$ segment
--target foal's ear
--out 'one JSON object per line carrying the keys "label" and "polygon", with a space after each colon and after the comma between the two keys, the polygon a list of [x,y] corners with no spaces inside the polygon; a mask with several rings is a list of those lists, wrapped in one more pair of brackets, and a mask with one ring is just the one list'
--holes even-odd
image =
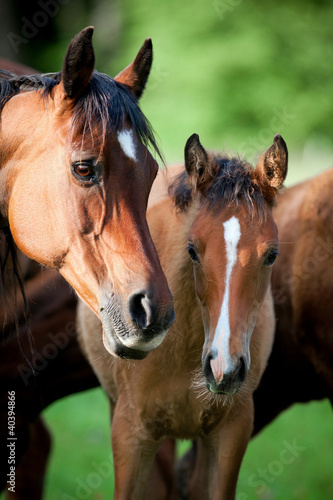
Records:
{"label": "foal's ear", "polygon": [[153,53],[152,42],[150,38],[147,38],[138,53],[134,61],[117,75],[114,79],[115,80],[127,86],[133,93],[139,99],[143,93],[150,73],[153,57]]}
{"label": "foal's ear", "polygon": [[207,182],[211,179],[212,175],[210,166],[210,162],[206,151],[200,142],[198,134],[193,134],[187,141],[185,147],[185,167],[191,183],[197,191],[201,191],[205,186]]}
{"label": "foal's ear", "polygon": [[94,69],[95,57],[92,42],[94,27],[87,27],[74,37],[74,39],[69,44],[63,63],[61,75],[61,79],[65,95],[67,97],[74,100],[78,99],[88,85]]}
{"label": "foal's ear", "polygon": [[280,188],[286,178],[288,166],[288,150],[284,140],[280,134],[275,134],[273,143],[261,157],[259,161],[258,167],[261,171],[269,185],[276,190]]}

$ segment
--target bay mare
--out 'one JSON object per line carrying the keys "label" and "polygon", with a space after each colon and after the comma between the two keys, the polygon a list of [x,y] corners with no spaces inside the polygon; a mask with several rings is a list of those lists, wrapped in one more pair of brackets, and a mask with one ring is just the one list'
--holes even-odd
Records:
{"label": "bay mare", "polygon": [[[176,179],[171,189],[171,196],[154,205],[148,212],[149,225],[163,268],[175,298],[176,320],[161,346],[140,363],[119,361],[108,354],[101,340],[101,324],[81,302],[78,311],[78,325],[83,348],[110,400],[112,421],[112,444],[115,472],[115,499],[145,499],[148,490],[149,477],[154,458],[165,438],[196,439],[197,453],[192,475],[183,486],[183,498],[234,499],[239,468],[253,429],[254,410],[252,396],[266,365],[271,348],[275,326],[272,299],[269,286],[272,266],[278,253],[277,229],[272,216],[272,208],[287,171],[287,148],[281,136],[275,136],[272,146],[262,155],[256,168],[236,157],[221,156],[206,152],[195,133],[187,142],[185,149],[185,169]],[[160,493],[150,491],[152,498]]]}
{"label": "bay mare", "polygon": [[[149,145],[159,154],[150,124],[139,108],[138,101],[144,90],[152,64],[152,44],[150,38],[146,40],[133,62],[113,79],[107,75],[94,71],[95,58],[92,42],[93,28],[89,27],[81,31],[70,43],[65,55],[61,72],[41,75],[16,75],[5,70],[1,71],[0,90],[1,127],[0,134],[1,160],[0,226],[5,236],[2,247],[1,270],[4,275],[9,259],[16,276],[15,251],[16,244],[26,256],[60,272],[83,300],[101,320],[104,326],[103,341],[108,351],[114,355],[129,358],[141,359],[162,341],[174,315],[172,297],[149,233],[146,218],[146,209],[149,192],[158,169],[157,163],[148,150]],[[3,294],[8,292],[8,279],[4,277]]]}

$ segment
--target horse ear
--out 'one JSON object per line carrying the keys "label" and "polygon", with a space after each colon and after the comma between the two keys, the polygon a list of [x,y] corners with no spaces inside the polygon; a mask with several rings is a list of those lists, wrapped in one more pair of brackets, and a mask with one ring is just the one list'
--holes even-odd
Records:
{"label": "horse ear", "polygon": [[185,147],[185,167],[191,183],[197,191],[202,190],[208,180],[211,176],[209,165],[210,165],[209,159],[206,151],[200,142],[198,134],[192,134],[187,141]]}
{"label": "horse ear", "polygon": [[273,143],[261,157],[259,161],[258,167],[261,171],[262,175],[264,175],[269,185],[277,191],[282,185],[287,175],[288,163],[288,150],[284,140],[280,134],[275,134]]}
{"label": "horse ear", "polygon": [[63,63],[61,75],[61,79],[63,86],[65,96],[71,99],[77,99],[84,91],[88,85],[94,69],[95,57],[92,42],[94,27],[87,27],[74,37],[74,39],[69,44]]}
{"label": "horse ear", "polygon": [[139,99],[143,93],[150,73],[153,57],[153,53],[152,42],[150,38],[147,38],[142,46],[133,62],[117,75],[114,79],[115,80],[127,86],[133,93]]}

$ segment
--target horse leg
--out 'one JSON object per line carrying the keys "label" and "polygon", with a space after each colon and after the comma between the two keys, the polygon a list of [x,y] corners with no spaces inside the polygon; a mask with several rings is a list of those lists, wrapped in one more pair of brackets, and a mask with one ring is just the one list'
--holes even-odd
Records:
{"label": "horse leg", "polygon": [[213,431],[206,437],[197,439],[197,454],[193,474],[188,485],[187,494],[186,499],[197,500],[204,498],[208,500],[234,500],[239,472],[242,460],[253,429],[253,421],[254,417],[253,404],[253,400],[247,404],[239,405],[239,412],[235,408],[230,411],[223,420],[218,428]]}
{"label": "horse leg", "polygon": [[253,430],[254,414],[254,405],[252,399],[245,404],[240,404],[234,411],[233,408],[223,421],[218,434],[218,456],[217,464],[211,472],[209,486],[210,493],[209,497],[213,500],[234,500],[235,496],[239,472],[244,455]]}
{"label": "horse leg", "polygon": [[209,448],[206,443],[202,438],[199,438],[192,443],[192,448],[177,462],[176,469],[176,477],[178,494],[181,500],[198,500],[204,498],[208,500],[208,492],[207,488],[208,480],[208,472]]}
{"label": "horse leg", "polygon": [[192,441],[191,448],[177,461],[176,466],[175,475],[176,473],[176,488],[180,497],[186,499],[187,495],[187,490],[190,479],[192,477],[196,461],[197,453],[197,441]]}
{"label": "horse leg", "polygon": [[47,463],[51,447],[51,437],[49,432],[42,419],[38,418],[36,421],[30,424],[30,438],[28,448],[22,457],[16,468],[16,478],[15,493],[7,490],[7,500],[41,500],[43,496],[44,481]]}
{"label": "horse leg", "polygon": [[151,471],[147,487],[147,490],[145,500],[177,500],[179,499],[175,485],[174,476],[175,448],[175,440],[168,438],[162,444],[155,458]]}
{"label": "horse leg", "polygon": [[115,407],[112,423],[112,445],[115,474],[115,483],[114,500],[145,500],[145,498],[149,476],[156,454],[161,444],[161,440],[155,440],[149,436],[141,423],[137,420],[135,411],[131,412],[131,410],[126,402],[126,395],[122,398],[120,397]]}

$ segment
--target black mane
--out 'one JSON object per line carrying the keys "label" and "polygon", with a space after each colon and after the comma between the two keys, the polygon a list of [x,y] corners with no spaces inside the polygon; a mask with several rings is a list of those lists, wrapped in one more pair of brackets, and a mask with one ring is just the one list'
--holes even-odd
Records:
{"label": "black mane", "polygon": [[[73,112],[70,139],[84,142],[92,138],[92,131],[95,126],[99,128],[98,141],[102,147],[108,135],[123,128],[125,119],[129,119],[134,129],[146,147],[151,146],[164,163],[163,156],[156,142],[151,124],[141,111],[136,98],[128,88],[107,75],[94,71],[88,86],[76,103]],[[61,80],[61,73],[54,73],[26,76],[17,76],[5,70],[0,70],[0,113],[8,101],[15,95],[23,91],[34,91],[43,90],[41,95],[45,100],[51,96],[54,88]]]}
{"label": "black mane", "polygon": [[198,196],[200,201],[200,205],[217,214],[224,208],[232,204],[238,205],[240,202],[244,202],[252,213],[255,208],[261,217],[264,213],[264,208],[265,200],[271,202],[266,197],[263,187],[252,165],[243,160],[238,157],[225,155],[221,157],[215,157],[212,162],[214,166],[212,169],[210,179],[200,193],[197,193],[195,188],[190,180],[186,170],[177,176],[175,180],[169,188],[169,193],[172,198],[177,209],[181,212],[186,211],[189,207],[194,199]]}

